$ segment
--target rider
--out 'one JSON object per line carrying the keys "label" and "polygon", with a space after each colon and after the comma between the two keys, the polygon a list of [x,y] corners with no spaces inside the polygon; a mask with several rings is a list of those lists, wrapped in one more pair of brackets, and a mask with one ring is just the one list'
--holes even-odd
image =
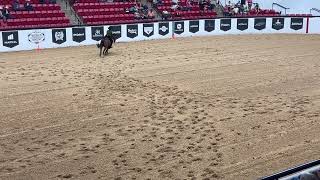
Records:
{"label": "rider", "polygon": [[104,38],[104,39],[108,38],[110,40],[111,44],[109,48],[112,48],[113,40],[113,35],[111,30],[110,29],[109,27],[107,31],[107,32]]}

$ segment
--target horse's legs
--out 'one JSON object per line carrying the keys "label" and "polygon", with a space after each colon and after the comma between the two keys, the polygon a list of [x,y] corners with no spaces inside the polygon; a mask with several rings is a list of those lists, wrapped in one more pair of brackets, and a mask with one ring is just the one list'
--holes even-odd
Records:
{"label": "horse's legs", "polygon": [[102,55],[102,47],[100,47],[100,58]]}
{"label": "horse's legs", "polygon": [[105,47],[103,53],[105,56],[108,49],[108,47]]}

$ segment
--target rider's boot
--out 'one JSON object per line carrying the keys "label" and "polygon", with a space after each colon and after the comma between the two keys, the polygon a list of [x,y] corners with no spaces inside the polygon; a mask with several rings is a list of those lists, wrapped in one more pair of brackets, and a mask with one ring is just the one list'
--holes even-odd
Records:
{"label": "rider's boot", "polygon": [[110,37],[109,40],[111,41],[111,45],[110,45],[109,49],[112,48],[113,41]]}

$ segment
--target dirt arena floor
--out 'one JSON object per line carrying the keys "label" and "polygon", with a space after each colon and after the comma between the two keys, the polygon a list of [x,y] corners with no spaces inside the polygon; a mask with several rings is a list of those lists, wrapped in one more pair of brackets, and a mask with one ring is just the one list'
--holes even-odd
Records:
{"label": "dirt arena floor", "polygon": [[102,59],[98,57],[98,50],[95,46],[44,50],[39,53],[31,52],[0,53],[0,179],[31,180],[59,179],[104,180],[151,179],[213,179],[240,180],[255,179],[320,157],[320,36],[310,35],[243,35],[241,36],[227,36],[201,37],[116,44],[108,57]]}

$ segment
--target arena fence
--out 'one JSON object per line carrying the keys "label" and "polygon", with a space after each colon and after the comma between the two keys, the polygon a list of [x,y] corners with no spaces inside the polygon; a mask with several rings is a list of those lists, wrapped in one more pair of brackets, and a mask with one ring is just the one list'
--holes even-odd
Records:
{"label": "arena fence", "polygon": [[294,167],[275,174],[258,179],[259,180],[302,180],[315,180],[320,178],[320,159],[314,161],[299,165]]}
{"label": "arena fence", "polygon": [[18,51],[48,48],[54,48],[97,44],[96,43],[103,37],[109,27],[110,27],[114,35],[118,38],[117,42],[125,42],[168,38],[177,37],[203,36],[214,35],[247,34],[264,34],[281,33],[304,34],[320,34],[320,17],[257,17],[253,18],[229,18],[215,19],[195,20],[164,22],[147,23],[122,25],[108,26],[76,27],[53,29],[40,29],[28,30],[4,31],[0,33],[0,52]]}

